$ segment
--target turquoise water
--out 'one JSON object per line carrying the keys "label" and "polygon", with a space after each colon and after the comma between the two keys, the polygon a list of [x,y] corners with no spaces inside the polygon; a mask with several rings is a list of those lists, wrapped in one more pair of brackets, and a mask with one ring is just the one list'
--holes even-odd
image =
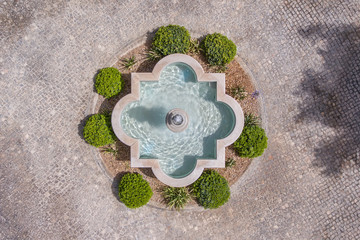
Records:
{"label": "turquoise water", "polygon": [[[162,71],[158,82],[148,82],[144,81],[140,83],[140,100],[127,105],[123,111],[121,117],[121,125],[127,135],[140,140],[140,159],[158,158],[161,169],[168,175],[174,178],[183,178],[192,172],[195,167],[197,159],[216,159],[216,140],[223,138],[230,134],[233,129],[235,122],[234,114],[231,108],[227,105],[221,102],[216,102],[216,84],[208,82],[197,82],[196,76],[191,67],[183,63],[174,63],[165,67]],[[165,120],[167,112],[175,108],[179,108],[187,111],[189,123],[187,129],[181,132],[177,133],[171,131],[167,128]]]}

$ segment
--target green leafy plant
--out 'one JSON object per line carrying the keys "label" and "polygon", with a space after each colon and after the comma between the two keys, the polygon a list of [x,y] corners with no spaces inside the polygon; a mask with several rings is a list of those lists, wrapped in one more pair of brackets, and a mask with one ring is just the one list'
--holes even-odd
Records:
{"label": "green leafy plant", "polygon": [[121,75],[117,68],[109,67],[109,68],[105,68],[100,70],[96,77],[95,87],[98,94],[102,95],[106,98],[110,98],[119,94],[122,88],[123,82]]}
{"label": "green leafy plant", "polygon": [[122,59],[122,64],[126,69],[130,70],[136,63],[137,62],[135,56],[131,56],[130,58],[126,58]]}
{"label": "green leafy plant", "polygon": [[200,43],[198,39],[191,39],[190,42],[189,52],[196,54],[199,54],[201,50],[200,45]]}
{"label": "green leafy plant", "polygon": [[214,209],[219,207],[226,203],[230,197],[230,189],[227,180],[214,170],[208,170],[203,172],[203,173],[198,180],[196,180],[192,186],[192,190],[199,204],[206,208]]}
{"label": "green leafy plant", "polygon": [[155,35],[152,45],[152,49],[158,53],[164,56],[171,54],[178,53],[182,53],[184,54],[188,52],[190,47],[190,35],[187,29],[184,27],[176,25],[170,25],[166,26],[163,26],[159,28]]}
{"label": "green leafy plant", "polygon": [[110,145],[112,146],[104,147],[105,148],[101,149],[101,152],[112,154],[115,158],[116,157],[119,151],[117,150],[115,144],[114,146]]}
{"label": "green leafy plant", "polygon": [[224,35],[217,33],[213,33],[215,34],[210,34],[206,36],[204,40],[202,41],[201,46],[210,65],[218,65],[223,66],[227,64],[233,60],[236,54],[236,45]]}
{"label": "green leafy plant", "polygon": [[252,125],[248,124],[244,128],[239,138],[234,142],[234,146],[235,150],[239,156],[243,157],[254,158],[262,155],[264,151],[267,147],[267,138],[264,129],[256,125]]}
{"label": "green leafy plant", "polygon": [[138,208],[148,203],[153,194],[152,190],[148,182],[142,178],[142,175],[135,173],[126,173],[122,178],[119,184],[119,197],[120,201],[124,203],[128,208]]}
{"label": "green leafy plant", "polygon": [[116,137],[112,129],[111,122],[111,116],[108,114],[95,114],[90,117],[87,121],[84,128],[83,133],[84,139],[90,144],[96,147],[99,147],[114,143],[116,139]]}
{"label": "green leafy plant", "polygon": [[150,61],[156,61],[162,58],[162,55],[156,51],[151,49],[152,50],[149,50],[146,54],[146,59]]}
{"label": "green leafy plant", "polygon": [[235,99],[240,100],[240,101],[245,99],[247,95],[247,92],[246,92],[244,87],[240,86],[236,86],[238,87],[231,88],[231,93],[234,97]]}
{"label": "green leafy plant", "polygon": [[221,66],[217,66],[216,70],[214,70],[218,73],[225,73],[228,68],[226,67],[228,66],[223,65]]}
{"label": "green leafy plant", "polygon": [[166,187],[163,192],[163,195],[166,202],[169,208],[179,210],[183,208],[188,202],[190,199],[190,194],[187,188],[185,187],[178,187],[180,188],[172,187]]}
{"label": "green leafy plant", "polygon": [[226,160],[225,163],[225,167],[228,168],[228,167],[231,168],[236,165],[236,161],[234,159],[230,158]]}
{"label": "green leafy plant", "polygon": [[244,126],[252,126],[256,125],[258,126],[260,125],[260,121],[259,117],[256,116],[250,113],[251,114],[245,114],[244,122]]}

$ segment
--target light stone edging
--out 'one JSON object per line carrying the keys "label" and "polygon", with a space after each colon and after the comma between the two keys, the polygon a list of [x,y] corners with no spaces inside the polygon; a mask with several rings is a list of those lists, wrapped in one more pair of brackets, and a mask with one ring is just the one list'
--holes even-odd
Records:
{"label": "light stone edging", "polygon": [[[181,54],[172,54],[161,59],[155,66],[151,73],[131,73],[131,93],[120,99],[118,103],[116,104],[112,113],[112,127],[117,137],[124,143],[131,147],[131,167],[151,167],[154,174],[160,181],[170,186],[177,187],[181,187],[189,185],[198,179],[205,168],[225,168],[225,147],[233,143],[241,134],[244,124],[244,115],[242,109],[235,99],[226,94],[225,93],[225,73],[205,73],[201,65],[193,58],[187,55]],[[168,65],[175,62],[181,62],[187,64],[193,69],[197,77],[198,82],[216,82],[217,86],[217,101],[226,103],[233,111],[235,116],[235,124],[233,130],[226,138],[217,140],[216,148],[217,148],[217,159],[199,159],[194,170],[184,178],[178,179],[173,178],[165,174],[161,169],[157,159],[140,159],[139,145],[139,141],[127,135],[122,128],[119,119],[124,108],[130,103],[139,100],[140,96],[140,81],[158,81],[162,69]]]}

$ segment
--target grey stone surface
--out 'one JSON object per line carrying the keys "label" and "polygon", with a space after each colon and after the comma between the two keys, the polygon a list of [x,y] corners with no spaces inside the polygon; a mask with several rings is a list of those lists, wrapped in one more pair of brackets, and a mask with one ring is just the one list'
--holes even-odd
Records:
{"label": "grey stone surface", "polygon": [[[360,172],[360,126],[359,122],[360,70],[359,53],[360,46],[359,0],[337,1],[277,1],[273,0],[251,1],[76,1],[5,1],[0,2],[0,42],[1,46],[0,65],[0,138],[0,239],[358,239],[360,234]],[[113,196],[110,182],[97,164],[98,152],[83,141],[79,135],[82,120],[90,113],[93,99],[93,77],[98,69],[112,64],[119,55],[149,32],[169,23],[185,25],[194,37],[214,32],[221,32],[232,38],[238,47],[238,53],[255,77],[263,101],[269,145],[263,159],[255,160],[241,180],[232,187],[232,194],[230,202],[218,210],[172,212],[147,206],[136,210],[129,210]]]}

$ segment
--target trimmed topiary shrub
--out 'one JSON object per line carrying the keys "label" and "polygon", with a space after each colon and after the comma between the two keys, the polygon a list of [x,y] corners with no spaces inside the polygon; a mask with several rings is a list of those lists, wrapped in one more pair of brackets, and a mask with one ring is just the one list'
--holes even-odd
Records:
{"label": "trimmed topiary shrub", "polygon": [[190,48],[190,35],[187,29],[184,27],[176,25],[170,25],[166,26],[161,26],[155,35],[152,45],[152,49],[157,52],[164,56],[171,54],[178,53],[182,53],[184,54],[188,52]]}
{"label": "trimmed topiary shrub", "polygon": [[102,95],[106,98],[110,98],[119,94],[122,88],[123,82],[122,77],[121,79],[121,74],[118,69],[111,67],[107,68],[105,68],[100,70],[96,77],[95,87],[98,94]]}
{"label": "trimmed topiary shrub", "polygon": [[116,137],[112,129],[111,122],[111,115],[109,114],[95,114],[90,117],[87,121],[84,128],[83,133],[84,139],[91,145],[96,146],[94,147],[99,147],[114,143],[116,139]]}
{"label": "trimmed topiary shrub", "polygon": [[213,33],[215,34],[210,34],[205,37],[201,44],[201,48],[202,48],[204,52],[208,62],[210,65],[214,65],[223,66],[227,64],[233,60],[236,54],[237,49],[235,44],[225,36],[221,34],[217,33]]}
{"label": "trimmed topiary shrub", "polygon": [[129,208],[137,208],[142,206],[148,203],[153,194],[152,190],[148,182],[142,178],[142,175],[135,173],[126,173],[122,178],[119,184],[119,197],[122,202]]}
{"label": "trimmed topiary shrub", "polygon": [[264,151],[267,147],[267,138],[264,129],[256,125],[246,125],[243,130],[242,133],[238,139],[234,142],[234,146],[235,150],[239,156],[243,157],[254,158],[262,155]]}
{"label": "trimmed topiary shrub", "polygon": [[202,174],[198,180],[196,180],[192,186],[192,190],[196,197],[199,204],[205,208],[209,208],[212,209],[217,208],[221,206],[227,202],[230,197],[230,189],[227,180],[214,170],[207,170]]}

